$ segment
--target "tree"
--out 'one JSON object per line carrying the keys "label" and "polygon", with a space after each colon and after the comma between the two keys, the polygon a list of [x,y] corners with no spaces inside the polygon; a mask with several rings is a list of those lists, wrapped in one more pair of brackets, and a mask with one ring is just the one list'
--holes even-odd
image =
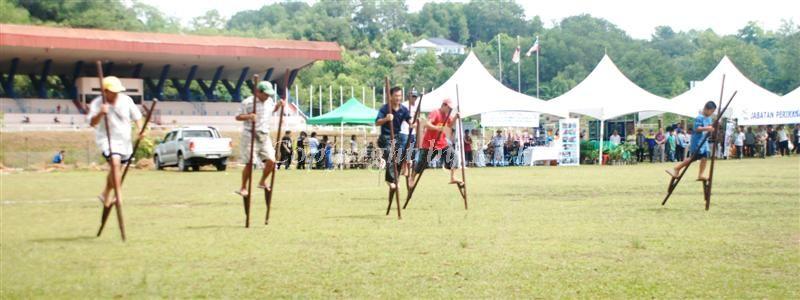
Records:
{"label": "tree", "polygon": [[216,9],[213,9],[208,11],[203,15],[194,18],[191,22],[193,28],[196,32],[205,33],[213,33],[221,31],[224,27],[227,21]]}
{"label": "tree", "polygon": [[25,8],[21,8],[14,4],[9,0],[0,0],[0,23],[26,24],[31,22],[29,13]]}

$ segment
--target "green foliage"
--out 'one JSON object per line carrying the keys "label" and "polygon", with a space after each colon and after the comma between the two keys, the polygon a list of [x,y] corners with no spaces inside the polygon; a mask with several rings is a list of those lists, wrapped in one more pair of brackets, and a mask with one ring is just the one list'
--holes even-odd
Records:
{"label": "green foliage", "polygon": [[137,161],[143,158],[152,158],[155,150],[156,144],[155,140],[149,137],[145,137],[139,142],[139,146],[136,151],[133,155]]}
{"label": "green foliage", "polygon": [[[213,9],[191,20],[189,27],[182,27],[177,19],[165,15],[156,8],[138,1],[108,0],[0,0],[0,22],[143,31],[338,42],[344,48],[342,61],[318,62],[300,72],[297,82],[303,85],[353,84],[358,87],[381,86],[383,77],[390,77],[393,83],[428,88],[442,84],[463,60],[463,56],[412,57],[402,49],[404,44],[410,44],[427,37],[443,37],[469,46],[491,73],[512,89],[520,85],[524,93],[536,95],[536,59],[525,57],[521,60],[521,83],[517,78],[517,66],[510,59],[518,44],[524,53],[532,44],[536,36],[540,37],[540,97],[549,99],[559,96],[583,80],[606,52],[617,63],[621,71],[642,88],[665,97],[672,97],[687,90],[689,81],[702,80],[724,55],[728,55],[748,78],[774,92],[784,94],[800,85],[800,58],[800,25],[785,20],[777,31],[764,30],[754,22],[748,22],[734,35],[721,36],[710,30],[675,31],[669,26],[657,26],[650,40],[636,40],[608,20],[585,15],[568,17],[546,29],[538,16],[526,16],[522,7],[513,0],[426,3],[418,12],[409,12],[405,1],[351,0],[329,0],[312,2],[280,1],[251,10],[240,11],[227,20]],[[219,89],[219,99],[230,99],[226,90]],[[499,73],[498,51],[502,61],[502,77]],[[167,94],[174,95],[174,89],[168,83]],[[33,90],[21,86],[22,91]],[[198,96],[203,94],[195,87]]]}

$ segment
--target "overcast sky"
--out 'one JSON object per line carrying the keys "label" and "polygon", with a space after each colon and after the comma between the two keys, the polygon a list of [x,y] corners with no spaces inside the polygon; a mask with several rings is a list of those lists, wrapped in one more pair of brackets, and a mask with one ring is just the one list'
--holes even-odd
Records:
{"label": "overcast sky", "polygon": [[[609,20],[636,38],[649,39],[655,27],[661,25],[669,25],[676,30],[703,29],[710,28],[721,34],[733,34],[749,21],[755,21],[768,30],[775,30],[779,28],[782,19],[792,20],[796,23],[800,23],[800,0],[761,0],[753,1],[731,0],[660,0],[656,1],[644,0],[555,0],[549,1],[517,0],[525,9],[527,19],[538,14],[547,27],[566,17],[586,13]],[[180,18],[185,25],[189,20],[212,9],[217,9],[222,15],[229,17],[239,11],[249,9],[257,9],[268,3],[281,2],[277,0],[191,0],[176,1],[154,0],[140,0],[156,7],[168,14]],[[438,0],[406,0],[410,10],[417,11],[427,2],[445,2]]]}

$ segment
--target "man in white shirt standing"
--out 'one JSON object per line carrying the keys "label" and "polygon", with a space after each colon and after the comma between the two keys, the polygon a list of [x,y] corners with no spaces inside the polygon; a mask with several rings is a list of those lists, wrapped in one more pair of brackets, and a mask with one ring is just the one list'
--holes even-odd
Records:
{"label": "man in white shirt standing", "polygon": [[[118,78],[113,76],[109,76],[102,79],[102,89],[107,103],[103,103],[103,97],[99,96],[91,101],[87,117],[91,126],[95,128],[95,141],[103,156],[111,165],[115,172],[109,171],[104,189],[98,198],[105,207],[109,207],[115,202],[109,195],[113,187],[121,185],[121,165],[128,162],[132,156],[131,121],[135,122],[137,133],[142,125],[142,114],[131,98],[123,93],[126,89]],[[102,124],[103,118],[107,118],[109,134],[106,130],[106,126]],[[121,202],[121,191],[117,191],[120,199],[116,200]],[[111,143],[109,148],[109,135]],[[116,178],[112,175],[116,173]]]}
{"label": "man in white shirt standing", "polygon": [[612,135],[610,136],[609,140],[611,144],[615,146],[619,146],[621,142],[621,138],[617,130],[614,130]]}
{"label": "man in white shirt standing", "polygon": [[[416,136],[419,128],[414,128],[414,133],[410,132],[411,126],[408,122],[403,122],[401,125],[400,135],[398,140],[400,144],[401,157],[403,157],[403,163],[401,167],[401,174],[404,176],[408,176],[408,171],[412,164],[415,157]],[[417,110],[418,91],[413,90],[409,93],[407,102],[400,104],[408,109],[411,115],[412,122]],[[405,153],[405,148],[407,142],[409,145],[409,153]]]}
{"label": "man in white shirt standing", "polygon": [[[250,163],[249,159],[251,155],[256,157],[260,161],[264,163],[264,169],[257,188],[271,191],[271,187],[266,185],[266,179],[272,171],[274,171],[276,161],[275,154],[275,150],[270,137],[270,127],[272,114],[278,111],[283,104],[282,100],[276,104],[273,98],[277,95],[271,83],[267,81],[262,81],[257,84],[254,95],[244,99],[241,103],[239,113],[236,117],[236,121],[243,121],[243,128],[240,145],[240,151],[243,162]],[[242,173],[240,190],[236,193],[242,196],[247,196],[247,182],[252,172],[252,168],[244,168]],[[250,153],[251,131],[254,122],[255,124],[255,141],[253,149],[253,153]],[[255,113],[253,110],[253,103],[255,100]]]}
{"label": "man in white shirt standing", "polygon": [[738,159],[742,159],[743,155],[744,143],[745,139],[745,135],[743,126],[739,126],[734,138],[734,145],[736,149],[736,156]]}

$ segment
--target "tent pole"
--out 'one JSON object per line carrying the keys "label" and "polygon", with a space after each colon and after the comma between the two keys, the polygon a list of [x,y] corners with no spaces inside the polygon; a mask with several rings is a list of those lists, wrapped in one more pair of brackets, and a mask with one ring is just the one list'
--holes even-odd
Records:
{"label": "tent pole", "polygon": [[323,98],[322,89],[322,85],[319,85],[318,88],[318,98],[320,111],[320,115],[322,115],[322,102]]}
{"label": "tent pole", "polygon": [[309,86],[309,118],[313,117],[313,104],[314,100],[313,93],[314,89],[313,88],[313,84]]}
{"label": "tent pole", "polygon": [[373,85],[372,92],[372,109],[375,109],[376,101],[376,91],[374,86]]}
{"label": "tent pole", "polygon": [[339,166],[339,169],[342,170],[344,165],[344,160],[345,154],[344,156],[343,139],[343,122],[341,122],[340,125],[340,146],[339,153],[341,156],[341,162]]}
{"label": "tent pole", "polygon": [[332,108],[332,87],[333,86],[329,85],[329,109],[330,111],[334,110]]}

